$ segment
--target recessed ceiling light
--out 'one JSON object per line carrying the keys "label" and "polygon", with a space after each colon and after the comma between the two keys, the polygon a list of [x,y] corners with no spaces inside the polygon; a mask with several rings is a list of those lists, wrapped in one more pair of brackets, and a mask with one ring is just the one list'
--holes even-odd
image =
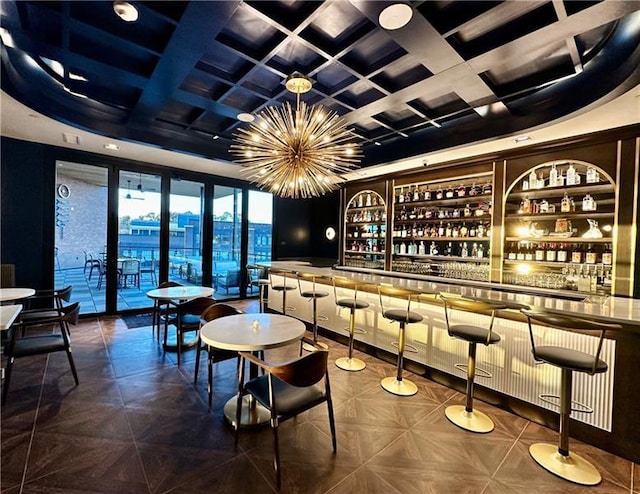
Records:
{"label": "recessed ceiling light", "polygon": [[113,9],[116,14],[123,20],[127,22],[134,22],[138,20],[138,11],[133,5],[128,2],[124,1],[113,1]]}
{"label": "recessed ceiling light", "polygon": [[381,27],[387,30],[395,30],[404,27],[411,19],[413,15],[413,10],[409,5],[402,3],[396,3],[398,4],[393,4],[385,8],[379,15],[379,23]]}
{"label": "recessed ceiling light", "polygon": [[219,139],[219,135],[214,135],[213,134],[212,139],[215,140]]}
{"label": "recessed ceiling light", "polygon": [[252,122],[255,120],[255,116],[249,113],[240,113],[237,115],[237,119],[243,122]]}
{"label": "recessed ceiling light", "polygon": [[514,140],[515,143],[519,143],[532,140],[533,139],[529,136],[518,136],[520,137],[516,137]]}
{"label": "recessed ceiling light", "polygon": [[118,145],[114,143],[106,143],[108,144],[104,144],[104,148],[110,150],[118,150],[120,149]]}
{"label": "recessed ceiling light", "polygon": [[374,141],[374,144],[378,146],[381,146],[381,143],[377,141]]}

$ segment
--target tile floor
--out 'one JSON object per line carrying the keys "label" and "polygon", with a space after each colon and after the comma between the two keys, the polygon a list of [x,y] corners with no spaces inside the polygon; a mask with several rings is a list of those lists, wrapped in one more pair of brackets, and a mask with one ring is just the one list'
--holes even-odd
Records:
{"label": "tile floor", "polygon": [[[130,329],[117,317],[84,320],[73,329],[73,350],[81,383],[75,388],[65,354],[17,360],[8,401],[2,410],[0,489],[2,493],[231,493],[235,494],[276,492],[271,460],[273,438],[268,428],[242,431],[239,447],[235,450],[232,431],[224,424],[222,407],[235,392],[235,360],[216,364],[213,411],[206,406],[206,370],[202,368],[197,387],[193,385],[194,351],[188,352],[181,368],[176,367],[175,354],[164,354],[148,327]],[[338,438],[338,454],[332,454],[326,408],[320,407],[281,425],[281,438],[283,483],[281,493],[373,494],[450,493],[640,493],[640,466],[574,440],[571,447],[598,465],[604,479],[598,487],[586,488],[565,482],[544,471],[528,455],[528,445],[537,440],[556,441],[556,433],[523,419],[477,401],[478,408],[490,414],[497,424],[494,433],[479,436],[457,428],[443,417],[445,405],[464,402],[462,394],[414,375],[420,393],[408,398],[396,397],[380,389],[379,378],[395,374],[393,366],[367,355],[358,355],[368,363],[363,372],[349,373],[330,365]],[[297,345],[267,353],[267,359],[296,355]],[[346,348],[328,340],[331,361],[345,354]],[[238,303],[247,311],[256,311],[256,302]]]}

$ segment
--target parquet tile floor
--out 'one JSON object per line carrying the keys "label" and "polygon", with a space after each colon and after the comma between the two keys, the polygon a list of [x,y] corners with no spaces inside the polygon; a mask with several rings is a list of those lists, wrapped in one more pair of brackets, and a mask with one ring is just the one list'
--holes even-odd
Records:
{"label": "parquet tile floor", "polygon": [[[119,317],[82,320],[73,330],[73,349],[81,384],[75,388],[64,353],[18,360],[8,401],[2,410],[0,484],[1,493],[99,493],[246,494],[276,492],[272,462],[272,435],[268,427],[242,431],[238,449],[234,448],[233,433],[223,420],[223,405],[235,392],[235,360],[218,363],[214,371],[214,410],[207,408],[206,370],[202,368],[197,386],[193,387],[194,351],[186,353],[180,369],[173,353],[164,353],[148,328],[129,329]],[[413,375],[420,391],[414,397],[394,397],[379,386],[380,377],[394,375],[394,366],[368,355],[358,354],[368,364],[364,372],[348,373],[331,364],[330,372],[338,437],[338,453],[332,454],[326,407],[319,407],[281,425],[283,493],[371,494],[456,493],[501,494],[552,493],[640,494],[640,466],[573,439],[572,448],[598,465],[604,479],[598,487],[586,488],[565,482],[541,469],[528,455],[528,445],[537,440],[557,441],[555,432],[482,402],[475,404],[493,418],[497,427],[491,434],[479,435],[463,431],[445,420],[444,406],[463,402],[463,394]],[[297,354],[297,344],[267,353],[267,358],[276,360]],[[345,347],[326,339],[332,361],[346,353]],[[256,303],[238,302],[246,311],[257,311]]]}

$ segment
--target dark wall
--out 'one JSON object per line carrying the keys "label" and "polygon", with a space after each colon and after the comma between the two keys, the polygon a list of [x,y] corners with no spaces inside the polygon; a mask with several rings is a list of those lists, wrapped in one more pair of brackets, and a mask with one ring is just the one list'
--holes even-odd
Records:
{"label": "dark wall", "polygon": [[340,193],[336,192],[318,198],[308,199],[287,199],[275,198],[274,245],[273,259],[298,258],[319,258],[337,261],[339,252],[338,248],[339,244],[338,237],[331,241],[325,238],[325,231],[328,226],[332,226],[339,232],[339,207]]}
{"label": "dark wall", "polygon": [[52,249],[54,222],[54,194],[55,168],[48,157],[47,146],[10,139],[2,138],[1,147],[0,189],[1,193],[0,258],[2,264],[16,264],[16,285],[37,288],[45,288],[53,286],[53,256]]}

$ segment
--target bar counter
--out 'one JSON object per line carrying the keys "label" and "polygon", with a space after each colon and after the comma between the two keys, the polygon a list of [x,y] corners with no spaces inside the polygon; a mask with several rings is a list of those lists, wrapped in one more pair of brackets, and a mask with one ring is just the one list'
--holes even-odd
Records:
{"label": "bar counter", "polygon": [[[554,297],[552,291],[533,287],[528,294],[519,286],[513,292],[509,286],[470,281],[446,280],[435,281],[423,276],[339,267],[318,267],[300,261],[274,261],[259,264],[266,268],[275,267],[293,274],[300,271],[325,276],[321,289],[332,292],[331,277],[341,276],[369,283],[357,296],[370,304],[368,309],[357,312],[355,325],[366,332],[356,334],[355,348],[390,362],[396,362],[397,349],[394,344],[398,337],[397,326],[381,316],[377,284],[384,283],[429,294],[410,307],[424,317],[423,322],[408,326],[406,334],[407,344],[412,350],[405,353],[405,369],[464,392],[465,376],[454,364],[466,361],[467,344],[451,337],[447,333],[442,305],[434,294],[444,293],[512,302],[561,314],[622,325],[622,330],[607,333],[600,357],[610,365],[607,372],[594,376],[577,373],[574,377],[574,400],[589,404],[594,410],[593,414],[576,413],[572,415],[571,433],[573,437],[636,462],[640,462],[640,428],[635,420],[640,403],[635,383],[640,352],[640,300],[619,297],[593,296],[575,300],[581,294],[561,292]],[[558,409],[540,399],[539,394],[559,394],[559,370],[549,365],[540,365],[534,362],[531,352],[529,332],[524,316],[514,309],[499,312],[494,329],[503,338],[499,344],[478,348],[478,366],[489,370],[494,378],[476,380],[476,397],[557,430],[558,426]],[[338,309],[332,294],[318,301],[318,312],[327,319],[320,322],[321,334],[346,344],[347,339],[348,311]],[[590,351],[594,337],[534,326],[536,337],[563,346]],[[311,323],[311,306],[295,289],[287,294],[287,305],[295,308],[289,315]],[[269,310],[281,311],[281,294],[271,292],[269,296]],[[464,316],[469,323],[486,324],[488,317],[477,313]],[[300,281],[302,290],[311,290],[310,282]],[[273,275],[274,281],[283,282],[281,275]],[[296,280],[288,279],[287,284],[298,284]]]}

